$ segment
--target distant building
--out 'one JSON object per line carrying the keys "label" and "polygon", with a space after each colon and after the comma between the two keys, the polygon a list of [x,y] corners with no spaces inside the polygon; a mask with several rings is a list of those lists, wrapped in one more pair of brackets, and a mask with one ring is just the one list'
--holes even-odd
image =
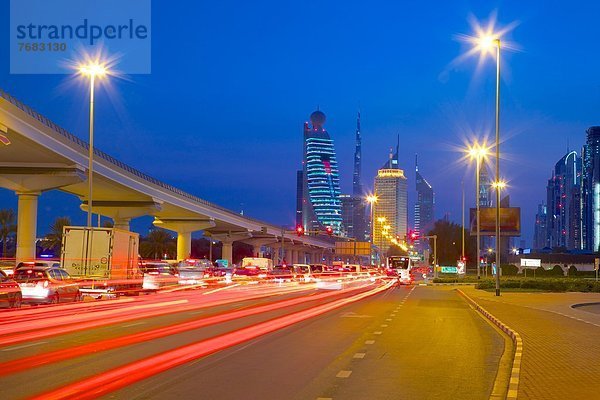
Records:
{"label": "distant building", "polygon": [[538,205],[538,209],[535,218],[533,245],[534,249],[538,250],[542,249],[546,247],[550,247],[549,239],[546,225],[547,221],[547,206],[543,202]]}
{"label": "distant building", "polygon": [[587,250],[598,252],[600,245],[600,205],[600,126],[593,126],[586,130],[587,137],[586,142],[582,149],[582,167],[581,190],[581,213],[582,217],[581,226],[582,247]]}
{"label": "distant building", "polygon": [[362,152],[361,131],[360,116],[360,112],[358,112],[357,119],[357,125],[355,135],[355,149],[354,158],[353,181],[353,196],[358,197],[362,197],[364,194],[361,177]]}
{"label": "distant building", "polygon": [[[435,198],[433,188],[425,178],[420,174],[418,166],[418,159],[415,155],[415,178],[416,192],[417,196],[414,208],[414,225],[416,233],[420,236],[423,235],[428,235],[429,231],[433,228],[435,221]],[[419,241],[415,244],[418,248],[421,243],[428,244],[428,241]]]}
{"label": "distant building", "polygon": [[296,225],[303,225],[303,219],[302,217],[303,213],[303,204],[304,196],[303,191],[304,179],[303,170],[297,171],[296,187],[297,191],[296,204]]}
{"label": "distant building", "polygon": [[337,161],[333,141],[323,126],[326,120],[325,114],[318,110],[311,114],[309,123],[304,123],[303,162],[302,209],[302,225],[306,231],[323,230],[327,227],[331,227],[337,236],[341,233],[342,223],[339,175]]}
{"label": "distant building", "polygon": [[359,241],[368,241],[367,222],[365,218],[366,212],[366,203],[364,198],[350,195],[341,195],[340,198],[342,206],[342,216],[343,236],[354,238]]}
{"label": "distant building", "polygon": [[547,185],[547,214],[546,218],[547,242],[549,247],[563,247],[567,249],[581,249],[582,245],[581,228],[581,186],[582,164],[581,159],[575,151],[570,151],[561,158],[556,164]]}
{"label": "distant building", "polygon": [[375,180],[375,193],[379,199],[374,204],[373,243],[380,248],[384,255],[390,247],[390,240],[398,236],[403,240],[407,233],[407,180],[402,169],[399,168],[398,161],[398,156],[399,146],[398,144],[395,155],[391,153],[388,162],[379,170]]}

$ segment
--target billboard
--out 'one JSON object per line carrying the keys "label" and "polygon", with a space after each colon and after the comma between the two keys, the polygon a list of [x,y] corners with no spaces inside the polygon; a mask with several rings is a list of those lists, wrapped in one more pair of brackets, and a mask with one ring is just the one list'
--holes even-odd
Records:
{"label": "billboard", "polygon": [[524,267],[541,267],[541,259],[527,259],[523,258],[519,261],[521,261],[521,266]]}
{"label": "billboard", "polygon": [[350,241],[346,242],[335,242],[335,254],[342,255],[358,255],[371,256],[371,246],[370,242],[361,242]]}
{"label": "billboard", "polygon": [[[500,207],[500,232],[501,236],[520,236],[520,207]],[[493,207],[480,207],[480,236],[495,236],[496,218],[496,209]],[[470,235],[474,237],[477,233],[476,216],[476,208],[470,208]]]}

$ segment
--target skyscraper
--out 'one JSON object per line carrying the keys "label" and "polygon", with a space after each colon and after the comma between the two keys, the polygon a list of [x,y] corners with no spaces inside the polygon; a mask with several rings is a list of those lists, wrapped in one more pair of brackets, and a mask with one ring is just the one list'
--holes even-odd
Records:
{"label": "skyscraper", "polygon": [[356,196],[346,195],[342,194],[340,198],[342,206],[342,217],[343,235],[348,237],[357,239],[359,241],[363,241],[367,240],[367,223],[365,218],[366,212],[366,202],[362,197]]}
{"label": "skyscraper", "polygon": [[535,217],[534,233],[533,244],[533,248],[538,250],[550,246],[549,241],[546,224],[547,222],[547,206],[543,202],[538,205],[538,210]]}
{"label": "skyscraper", "polygon": [[[414,210],[414,222],[415,230],[418,235],[427,235],[430,230],[432,229],[435,222],[434,207],[435,202],[433,189],[427,180],[423,178],[419,171],[418,162],[418,157],[416,154],[415,159],[415,181],[417,197]],[[421,241],[419,241],[415,244],[420,245]],[[427,241],[422,242],[427,244]]]}
{"label": "skyscraper", "polygon": [[364,193],[363,190],[361,178],[361,164],[362,160],[361,137],[360,112],[358,112],[357,119],[357,124],[355,136],[355,148],[354,159],[353,182],[353,196],[358,197],[362,197]]}
{"label": "skyscraper", "polygon": [[581,208],[582,221],[581,228],[582,244],[584,249],[597,252],[600,246],[600,126],[593,126],[586,130],[587,137],[586,143],[582,149],[582,168],[581,191]]}
{"label": "skyscraper", "polygon": [[352,195],[341,195],[343,226],[343,232],[345,236],[356,239],[360,241],[364,241],[368,239],[369,229],[366,213],[366,208],[364,196],[364,192],[361,179],[361,136],[360,111],[357,116],[357,123],[355,135],[356,139],[355,146],[353,177],[353,191]]}
{"label": "skyscraper", "polygon": [[398,143],[395,154],[391,153],[389,159],[378,172],[375,182],[375,193],[379,200],[374,204],[373,243],[380,248],[384,255],[390,247],[390,240],[398,235],[402,240],[406,236],[408,224],[407,223],[407,180],[402,169],[399,168],[398,159],[399,145]]}
{"label": "skyscraper", "polygon": [[580,206],[582,165],[581,159],[574,150],[566,154],[556,163],[551,177],[548,181],[547,190],[547,202],[548,208],[546,225],[549,247],[563,247],[569,249],[578,249],[582,248],[581,231],[581,210]]}
{"label": "skyscraper", "polygon": [[311,114],[309,123],[304,124],[302,206],[302,224],[306,231],[322,230],[326,227],[332,227],[334,234],[340,234],[342,221],[340,196],[339,173],[333,141],[323,126],[326,120],[325,114],[318,110]]}

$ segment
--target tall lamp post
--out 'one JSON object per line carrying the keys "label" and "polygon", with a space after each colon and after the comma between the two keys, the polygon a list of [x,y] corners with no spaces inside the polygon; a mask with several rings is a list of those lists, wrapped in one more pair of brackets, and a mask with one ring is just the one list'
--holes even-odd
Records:
{"label": "tall lamp post", "polygon": [[100,79],[107,75],[108,72],[105,66],[97,63],[90,63],[90,64],[79,66],[79,73],[89,79],[90,85],[90,100],[89,123],[89,128],[88,181],[88,196],[87,225],[88,229],[92,227],[92,213],[93,203],[92,199],[93,195],[93,167],[94,145],[94,91],[96,78]]}
{"label": "tall lamp post", "polygon": [[[500,124],[500,53],[501,45],[500,38],[494,35],[485,34],[478,38],[477,45],[482,52],[488,52],[495,47],[496,59],[496,87],[495,110],[495,153],[496,159],[495,180],[496,184],[500,182],[500,138],[499,134]],[[500,296],[500,281],[499,277],[500,255],[500,188],[496,185],[496,205],[495,209],[496,217],[495,231],[496,241],[496,296]]]}
{"label": "tall lamp post", "polygon": [[481,162],[488,153],[486,148],[476,143],[471,147],[469,149],[469,154],[470,158],[476,160],[476,217],[477,257],[477,276],[479,280],[481,276],[480,259],[480,242],[481,244],[480,235],[480,174]]}

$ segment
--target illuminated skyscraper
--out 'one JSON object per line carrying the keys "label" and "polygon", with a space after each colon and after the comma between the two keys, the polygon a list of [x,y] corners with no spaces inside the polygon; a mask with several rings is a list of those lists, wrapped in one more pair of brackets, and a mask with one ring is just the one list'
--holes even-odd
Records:
{"label": "illuminated skyscraper", "polygon": [[342,222],[339,177],[339,172],[334,147],[334,143],[329,134],[323,127],[326,120],[325,114],[318,110],[310,115],[310,126],[307,121],[304,125],[303,162],[302,213],[302,223],[306,231],[322,230],[330,226],[335,234],[340,234]]}
{"label": "illuminated skyscraper", "polygon": [[353,173],[353,195],[342,195],[341,199],[343,222],[343,234],[348,237],[357,239],[359,241],[366,241],[369,237],[369,226],[367,218],[366,205],[361,178],[361,165],[362,161],[361,150],[361,136],[360,111],[357,116],[357,122],[355,136],[354,168]]}
{"label": "illuminated skyscraper", "polygon": [[398,236],[402,241],[406,237],[408,225],[407,202],[407,180],[402,169],[399,168],[398,159],[399,144],[395,154],[391,154],[388,161],[378,172],[375,182],[374,188],[378,200],[374,205],[374,222],[373,233],[374,231],[373,243],[380,248],[384,255],[390,247],[390,240]]}
{"label": "illuminated skyscraper", "polygon": [[582,179],[581,185],[582,225],[581,229],[583,249],[598,252],[600,245],[600,126],[593,126],[586,131],[587,135],[586,143],[583,147],[582,152]]}
{"label": "illuminated skyscraper", "polygon": [[549,179],[547,189],[547,221],[546,223],[549,247],[563,247],[569,249],[581,249],[581,170],[582,166],[581,159],[575,151],[570,151],[557,162],[552,173],[552,177]]}
{"label": "illuminated skyscraper", "polygon": [[[420,236],[423,235],[428,235],[429,232],[433,227],[435,221],[434,208],[435,201],[432,187],[427,180],[423,178],[419,171],[418,164],[418,159],[415,155],[415,167],[416,177],[415,181],[417,196],[414,212],[414,223],[416,233]],[[420,245],[421,241],[417,241],[416,245]],[[426,244],[429,241],[422,241]]]}

